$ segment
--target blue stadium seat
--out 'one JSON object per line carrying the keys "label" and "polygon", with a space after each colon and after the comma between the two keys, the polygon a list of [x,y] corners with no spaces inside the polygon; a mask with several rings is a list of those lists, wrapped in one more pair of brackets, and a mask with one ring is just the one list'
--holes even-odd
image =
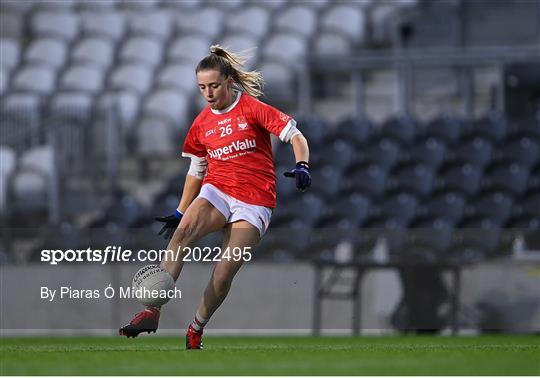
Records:
{"label": "blue stadium seat", "polygon": [[351,164],[353,160],[355,152],[354,146],[347,141],[342,139],[338,139],[319,149],[310,156],[314,166],[323,165],[326,161],[337,169],[341,171]]}
{"label": "blue stadium seat", "polygon": [[342,190],[342,194],[347,194],[358,193],[363,194],[371,198],[376,198],[381,196],[385,192],[387,177],[387,171],[379,165],[373,164],[370,164],[358,167],[354,171],[348,172],[344,179]]}
{"label": "blue stadium seat", "polygon": [[448,251],[452,243],[452,237],[454,230],[453,224],[445,219],[439,218],[427,218],[412,223],[406,233],[403,239],[403,243],[399,252],[399,257],[404,260],[411,261],[419,261],[431,263],[435,263],[444,259],[444,256]]}
{"label": "blue stadium seat", "polygon": [[432,219],[442,219],[449,223],[454,225],[460,222],[465,210],[466,199],[463,195],[453,192],[443,192],[428,199],[427,202],[422,203],[417,213],[417,217],[419,220]]}
{"label": "blue stadium seat", "polygon": [[333,223],[336,224],[342,220],[346,220],[350,223],[351,227],[360,227],[367,218],[368,218],[370,205],[370,201],[368,197],[358,193],[354,193],[349,196],[332,201],[321,218],[318,227],[322,227],[326,225],[331,228]]}
{"label": "blue stadium seat", "polygon": [[349,140],[355,143],[360,146],[366,142],[369,138],[372,132],[373,128],[373,124],[369,119],[365,118],[351,118],[349,117],[338,123],[332,136],[335,139],[344,139]]}
{"label": "blue stadium seat", "polygon": [[469,129],[463,137],[470,139],[478,136],[489,140],[493,143],[501,142],[506,136],[508,128],[508,124],[505,115],[496,112],[492,112],[487,115],[473,122]]}
{"label": "blue stadium seat", "polygon": [[498,250],[501,231],[500,224],[489,219],[470,219],[463,222],[458,229],[454,232],[452,244],[449,249],[445,260],[453,263],[464,264],[481,262]]}
{"label": "blue stadium seat", "polygon": [[418,206],[418,201],[415,196],[404,192],[400,192],[389,196],[385,196],[381,201],[377,203],[375,207],[371,207],[370,212],[370,223],[384,221],[393,219],[406,227],[413,219],[415,217]]}
{"label": "blue stadium seat", "polygon": [[446,115],[444,115],[436,118],[427,123],[423,131],[423,135],[426,137],[433,137],[442,141],[447,145],[451,145],[458,142],[464,130],[465,126],[464,122],[458,118]]}
{"label": "blue stadium seat", "polygon": [[449,151],[448,150],[445,164],[468,163],[480,167],[486,167],[491,162],[493,154],[493,145],[489,140],[483,137],[474,137],[474,138],[464,141],[457,145]]}
{"label": "blue stadium seat", "polygon": [[367,145],[359,150],[354,160],[354,165],[377,164],[387,170],[391,170],[397,163],[400,155],[400,148],[398,144],[391,139],[386,138],[382,138],[367,144]]}
{"label": "blue stadium seat", "polygon": [[487,191],[501,191],[512,196],[521,196],[527,189],[527,184],[529,173],[528,168],[516,163],[507,163],[505,164],[497,165],[485,172],[482,182],[482,190]]}
{"label": "blue stadium seat", "polygon": [[508,142],[494,153],[494,161],[497,163],[508,162],[512,162],[520,164],[526,167],[533,167],[540,159],[540,142],[528,136],[521,136]]}
{"label": "blue stadium seat", "polygon": [[[342,185],[343,177],[341,169],[339,167],[328,164],[327,165],[319,166],[312,170],[312,175],[313,181],[310,190],[319,194],[330,201],[334,200],[340,191]],[[289,185],[293,185],[292,180]]]}
{"label": "blue stadium seat", "polygon": [[296,119],[298,129],[304,134],[308,141],[310,145],[316,146],[322,144],[326,141],[326,137],[328,130],[328,126],[325,121],[321,118],[316,116],[309,116]]}
{"label": "blue stadium seat", "polygon": [[436,192],[455,192],[467,196],[474,196],[480,189],[480,185],[483,173],[481,169],[469,163],[459,164],[446,167],[439,175],[436,180],[434,188]]}
{"label": "blue stadium seat", "polygon": [[415,137],[416,129],[421,126],[418,126],[413,118],[406,116],[396,116],[387,120],[382,124],[381,128],[375,138],[379,139],[384,138],[389,138],[393,140],[397,143],[401,145],[408,145],[413,141]]}
{"label": "blue stadium seat", "polygon": [[428,166],[432,169],[436,169],[439,168],[445,159],[446,155],[446,145],[439,139],[432,137],[427,137],[429,138],[417,142],[409,148],[402,150],[399,159],[399,165],[405,165],[417,163],[421,163]]}
{"label": "blue stadium seat", "polygon": [[500,226],[504,225],[511,216],[514,201],[512,197],[502,192],[490,192],[470,199],[466,207],[463,223],[476,219],[488,219],[492,222]]}
{"label": "blue stadium seat", "polygon": [[406,192],[419,197],[426,197],[431,193],[434,182],[434,172],[430,167],[421,163],[418,163],[402,167],[390,177],[387,183],[387,192]]}

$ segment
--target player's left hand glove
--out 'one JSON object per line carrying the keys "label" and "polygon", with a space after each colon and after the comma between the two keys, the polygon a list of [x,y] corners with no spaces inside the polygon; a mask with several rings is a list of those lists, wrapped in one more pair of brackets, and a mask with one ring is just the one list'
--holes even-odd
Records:
{"label": "player's left hand glove", "polygon": [[284,173],[285,177],[295,178],[296,186],[300,191],[304,192],[310,187],[311,183],[311,177],[310,168],[308,163],[304,161],[296,162],[296,167],[292,170]]}
{"label": "player's left hand glove", "polygon": [[167,216],[157,217],[154,220],[165,223],[162,228],[157,235],[162,235],[166,239],[170,239],[174,233],[180,222],[183,215],[180,211],[176,210],[175,213]]}

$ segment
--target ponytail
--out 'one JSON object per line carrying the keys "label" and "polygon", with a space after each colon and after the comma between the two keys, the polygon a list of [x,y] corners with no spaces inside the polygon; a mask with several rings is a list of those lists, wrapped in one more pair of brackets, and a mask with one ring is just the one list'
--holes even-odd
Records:
{"label": "ponytail", "polygon": [[219,45],[212,45],[210,48],[210,54],[200,61],[196,68],[196,73],[205,70],[213,69],[219,71],[223,76],[232,78],[235,85],[238,89],[243,91],[253,97],[258,97],[263,94],[262,89],[264,82],[263,78],[260,72],[256,71],[248,71],[244,70],[244,65],[248,58],[249,50],[238,53],[233,53]]}

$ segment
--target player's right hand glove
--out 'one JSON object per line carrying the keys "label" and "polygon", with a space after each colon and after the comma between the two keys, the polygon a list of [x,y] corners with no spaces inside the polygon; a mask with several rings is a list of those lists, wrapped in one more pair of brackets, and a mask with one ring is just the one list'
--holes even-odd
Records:
{"label": "player's right hand glove", "polygon": [[157,235],[162,235],[166,239],[170,239],[174,233],[180,222],[183,215],[179,210],[176,210],[175,213],[167,216],[155,217],[155,220],[161,222],[165,223],[162,228]]}
{"label": "player's right hand glove", "polygon": [[285,177],[295,178],[296,186],[300,191],[304,192],[310,187],[311,183],[311,177],[310,168],[308,163],[304,161],[298,161],[294,170],[288,171],[283,173]]}

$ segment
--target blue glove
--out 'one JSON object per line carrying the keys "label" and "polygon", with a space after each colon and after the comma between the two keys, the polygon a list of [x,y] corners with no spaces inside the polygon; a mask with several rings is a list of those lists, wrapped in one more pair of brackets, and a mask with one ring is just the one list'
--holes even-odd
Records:
{"label": "blue glove", "polygon": [[304,192],[310,187],[311,183],[311,177],[310,168],[308,163],[304,161],[298,161],[294,170],[288,171],[283,173],[285,177],[295,178],[296,182],[296,186],[300,191]]}
{"label": "blue glove", "polygon": [[161,222],[165,223],[162,228],[157,235],[162,235],[166,239],[170,239],[174,233],[175,230],[177,229],[183,215],[180,211],[176,210],[175,209],[175,213],[167,216],[155,217],[155,220]]}

